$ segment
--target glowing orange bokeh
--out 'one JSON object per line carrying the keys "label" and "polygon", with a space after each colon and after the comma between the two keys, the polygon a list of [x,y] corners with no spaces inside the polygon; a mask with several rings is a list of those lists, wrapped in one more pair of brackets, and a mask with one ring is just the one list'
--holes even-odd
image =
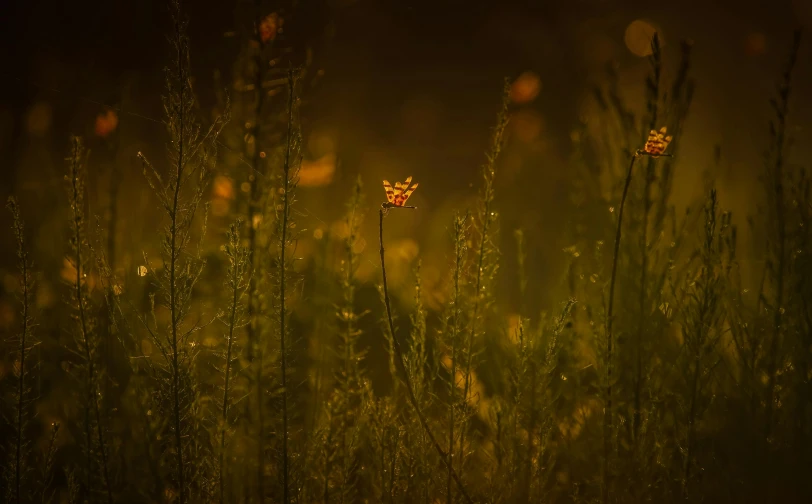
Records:
{"label": "glowing orange bokeh", "polygon": [[541,81],[539,76],[535,72],[525,71],[513,83],[510,90],[510,98],[513,103],[522,104],[531,102],[537,97],[541,89]]}
{"label": "glowing orange bokeh", "polygon": [[260,25],[260,37],[263,43],[275,40],[278,33],[281,32],[284,21],[279,14],[274,12],[263,19]]}
{"label": "glowing orange bokeh", "polygon": [[95,123],[95,133],[97,137],[105,138],[109,136],[112,132],[116,130],[118,123],[118,117],[115,111],[108,109],[105,113],[97,115]]}
{"label": "glowing orange bokeh", "polygon": [[[654,35],[659,31],[651,22],[639,19],[630,23],[627,27],[624,36],[624,42],[630,52],[640,57],[648,56],[652,54],[652,43]],[[662,36],[660,32],[659,37],[662,45]]]}

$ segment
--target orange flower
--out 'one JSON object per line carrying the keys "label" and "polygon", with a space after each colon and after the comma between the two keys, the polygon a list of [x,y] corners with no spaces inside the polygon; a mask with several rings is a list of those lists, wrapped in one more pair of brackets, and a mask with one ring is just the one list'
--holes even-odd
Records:
{"label": "orange flower", "polygon": [[115,111],[109,109],[103,114],[99,114],[96,119],[95,126],[95,134],[102,138],[108,137],[112,132],[116,130],[118,122],[118,118]]}

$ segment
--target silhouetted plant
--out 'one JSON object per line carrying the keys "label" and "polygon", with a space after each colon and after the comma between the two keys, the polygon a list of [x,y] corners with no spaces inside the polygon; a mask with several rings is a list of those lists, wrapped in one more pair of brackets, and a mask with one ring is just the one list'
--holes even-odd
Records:
{"label": "silhouetted plant", "polygon": [[275,321],[278,327],[279,349],[281,412],[280,410],[281,424],[281,467],[282,503],[289,504],[292,498],[290,480],[289,442],[290,438],[289,425],[290,416],[289,403],[289,324],[288,295],[293,262],[295,258],[290,255],[297,241],[296,223],[293,218],[295,195],[301,158],[301,136],[295,122],[296,88],[296,74],[290,68],[287,78],[288,93],[286,145],[282,169],[279,177],[278,198],[275,203],[276,221],[275,235],[276,245],[275,267],[273,273],[275,292]]}
{"label": "silhouetted plant", "polygon": [[705,205],[705,219],[701,243],[694,260],[697,269],[690,269],[689,277],[679,284],[684,291],[677,294],[679,314],[682,330],[682,346],[676,368],[684,382],[685,394],[678,400],[680,432],[678,442],[683,468],[680,480],[680,492],[682,500],[696,500],[690,491],[692,481],[697,465],[697,437],[712,399],[711,386],[717,366],[722,362],[718,347],[724,332],[725,315],[722,300],[725,293],[721,283],[725,280],[724,266],[730,235],[730,215],[719,213],[715,188],[710,193]]}
{"label": "silhouetted plant", "polygon": [[465,501],[470,504],[474,503],[466,491],[462,481],[450,462],[450,453],[446,453],[440,445],[432,431],[416,397],[409,377],[404,358],[400,345],[395,335],[395,331],[387,284],[385,261],[385,251],[383,237],[383,223],[386,212],[393,208],[413,208],[415,207],[395,206],[385,203],[379,211],[379,229],[380,255],[382,274],[382,291],[386,312],[389,334],[397,368],[400,372],[407,392],[407,396],[425,432],[456,484]]}
{"label": "silhouetted plant", "polygon": [[226,460],[226,438],[231,429],[231,418],[228,411],[233,401],[231,396],[232,388],[231,382],[235,374],[233,368],[238,361],[237,355],[239,351],[237,343],[237,332],[249,324],[245,311],[245,303],[244,299],[247,291],[250,287],[250,267],[248,250],[242,245],[240,231],[243,222],[239,218],[235,223],[230,225],[227,235],[227,241],[224,247],[225,254],[228,260],[227,276],[225,286],[230,297],[227,311],[220,314],[219,318],[226,328],[225,343],[225,350],[223,354],[223,395],[219,425],[220,434],[218,470],[219,490],[219,498],[221,503],[226,502],[225,480],[227,475]]}
{"label": "silhouetted plant", "polygon": [[9,197],[7,206],[12,215],[12,227],[16,245],[17,266],[19,275],[17,296],[20,306],[19,311],[21,326],[12,343],[14,347],[13,353],[14,365],[13,370],[16,380],[11,397],[13,402],[11,437],[3,443],[7,458],[4,475],[6,490],[5,501],[20,503],[28,500],[28,495],[32,490],[32,442],[27,433],[33,414],[32,409],[34,398],[31,388],[31,349],[38,343],[34,331],[35,323],[33,298],[35,286],[33,268],[25,236],[25,227],[16,198]]}
{"label": "silhouetted plant", "polygon": [[787,142],[787,120],[793,73],[797,61],[801,40],[801,33],[798,29],[794,34],[790,55],[777,90],[778,96],[770,101],[776,115],[770,123],[770,146],[765,158],[770,189],[770,216],[776,234],[768,243],[768,263],[767,272],[772,290],[769,296],[769,303],[773,316],[772,333],[769,337],[766,367],[768,381],[765,393],[765,419],[764,436],[769,440],[773,433],[774,421],[773,414],[777,374],[783,359],[783,347],[785,336],[782,321],[786,310],[787,294],[787,273],[788,259],[786,192],[784,186],[787,180],[785,170]]}
{"label": "silhouetted plant", "polygon": [[[156,292],[150,295],[151,312],[139,316],[142,326],[159,352],[159,358],[148,364],[159,387],[156,394],[158,410],[172,419],[167,426],[173,440],[163,456],[174,458],[173,465],[166,459],[167,467],[173,467],[174,491],[180,503],[184,503],[204,491],[206,478],[200,474],[205,470],[199,444],[199,391],[195,383],[194,364],[197,352],[192,336],[202,328],[200,324],[186,322],[193,307],[193,289],[200,279],[206,262],[200,255],[190,255],[195,220],[216,156],[217,139],[226,117],[218,117],[208,129],[202,129],[196,117],[196,101],[193,94],[189,69],[189,42],[179,0],[173,0],[172,5],[173,33],[171,37],[172,63],[166,70],[166,93],[164,97],[165,122],[170,139],[168,146],[169,174],[165,177],[140,153],[144,174],[168,221],[163,234],[161,251],[162,267],[156,270],[145,255],[144,277],[147,273],[155,284]],[[156,310],[156,304],[168,313],[168,320],[164,323]],[[191,187],[191,194],[186,196],[187,187]]]}
{"label": "silhouetted plant", "polygon": [[71,270],[70,296],[69,301],[75,325],[73,334],[78,358],[77,372],[81,385],[84,418],[82,424],[84,435],[85,466],[82,471],[84,499],[94,499],[97,489],[96,480],[100,478],[103,492],[108,502],[114,501],[111,485],[108,448],[105,438],[106,427],[101,411],[101,382],[103,374],[102,360],[98,354],[101,341],[97,331],[88,282],[91,261],[86,232],[85,207],[85,184],[86,174],[84,166],[86,155],[81,140],[74,136],[71,140],[71,152],[68,160],[69,172],[66,177],[70,207],[70,252],[68,259]]}

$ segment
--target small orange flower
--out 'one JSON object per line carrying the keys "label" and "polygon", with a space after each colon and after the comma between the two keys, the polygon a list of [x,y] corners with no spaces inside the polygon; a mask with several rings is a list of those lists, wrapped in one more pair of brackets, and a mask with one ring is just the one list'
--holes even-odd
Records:
{"label": "small orange flower", "polygon": [[399,207],[403,207],[411,195],[418,186],[417,182],[411,186],[412,177],[410,176],[403,183],[399,182],[396,182],[394,187],[386,180],[383,181],[383,185],[385,190],[388,202],[384,205]]}
{"label": "small orange flower", "polygon": [[650,132],[644,148],[645,153],[655,158],[663,154],[672,140],[672,135],[666,135],[667,129],[666,127],[662,127],[659,131],[651,130]]}

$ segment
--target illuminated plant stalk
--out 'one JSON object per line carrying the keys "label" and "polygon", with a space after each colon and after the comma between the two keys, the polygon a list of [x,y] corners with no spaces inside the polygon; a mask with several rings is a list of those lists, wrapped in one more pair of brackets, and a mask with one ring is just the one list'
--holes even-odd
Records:
{"label": "illuminated plant stalk", "polygon": [[[338,386],[332,403],[338,411],[330,413],[331,423],[335,417],[338,423],[337,430],[340,474],[338,478],[339,490],[339,503],[352,499],[353,441],[352,437],[359,426],[352,421],[358,416],[358,402],[356,401],[362,381],[362,371],[359,365],[365,352],[358,350],[358,340],[362,332],[358,326],[358,321],[363,314],[355,312],[356,282],[356,275],[360,259],[356,249],[359,243],[363,216],[361,210],[363,200],[362,183],[360,175],[355,184],[352,196],[347,204],[348,212],[345,218],[348,231],[344,244],[346,267],[340,282],[342,293],[343,303],[338,312],[338,343],[335,350],[342,360],[341,367],[337,374]],[[329,485],[331,469],[327,469],[325,477],[324,494],[324,503],[329,502]]]}
{"label": "illuminated plant stalk", "polygon": [[229,263],[226,285],[231,296],[229,311],[226,317],[221,318],[227,327],[223,393],[220,441],[219,468],[220,503],[225,503],[224,465],[226,441],[226,433],[229,421],[228,415],[230,403],[230,382],[235,340],[235,330],[245,325],[246,321],[243,317],[243,305],[242,300],[250,286],[249,274],[250,264],[247,259],[248,251],[241,244],[240,229],[242,222],[239,218],[236,223],[230,225],[225,250]]}
{"label": "illuminated plant stalk", "polygon": [[20,291],[19,298],[22,327],[19,333],[17,342],[19,368],[17,372],[17,385],[15,407],[15,416],[12,435],[14,439],[13,478],[11,478],[12,490],[11,498],[18,504],[23,501],[22,496],[23,477],[29,467],[27,457],[30,445],[25,436],[26,427],[30,418],[26,361],[33,337],[32,333],[34,321],[32,314],[32,292],[34,280],[31,270],[31,264],[25,242],[24,223],[21,217],[17,200],[13,197],[9,197],[7,206],[12,215],[13,222],[12,226],[16,241],[17,249],[18,268],[20,276],[19,283]]}
{"label": "illuminated plant stalk", "polygon": [[69,197],[71,209],[71,235],[70,242],[73,256],[72,261],[75,272],[72,294],[78,333],[77,344],[84,360],[86,404],[85,435],[88,453],[86,481],[86,490],[92,494],[91,472],[94,434],[98,445],[104,486],[108,502],[113,503],[112,491],[110,487],[106,445],[103,432],[98,394],[98,372],[95,361],[98,342],[94,340],[94,328],[90,317],[88,305],[90,301],[86,290],[84,256],[86,244],[84,214],[85,183],[82,162],[85,152],[79,137],[73,137],[71,155],[69,159]]}
{"label": "illuminated plant stalk", "polygon": [[[158,270],[151,270],[160,294],[161,302],[168,312],[169,320],[166,326],[158,327],[154,313],[154,302],[156,295],[152,297],[153,317],[140,316],[139,320],[149,334],[162,359],[157,380],[160,385],[168,388],[169,416],[168,423],[175,453],[167,452],[167,456],[174,456],[178,502],[184,504],[191,498],[190,491],[195,480],[187,480],[186,470],[192,468],[184,452],[195,443],[196,425],[194,407],[197,391],[191,379],[195,355],[190,337],[202,327],[197,323],[184,327],[192,307],[193,291],[203,272],[205,260],[188,252],[192,239],[193,223],[209,179],[210,168],[216,161],[217,138],[227,120],[229,108],[204,131],[195,117],[196,104],[189,74],[189,41],[187,33],[187,22],[183,19],[179,0],[172,0],[171,7],[174,33],[170,39],[173,61],[166,71],[166,93],[163,99],[167,131],[170,137],[168,156],[171,165],[167,181],[144,155],[139,153],[145,177],[169,222],[163,233],[161,252],[163,266]],[[189,198],[182,197],[183,189],[188,185],[193,187]],[[189,457],[193,459],[193,454],[189,448]]]}
{"label": "illuminated plant stalk", "polygon": [[711,371],[716,364],[708,364],[707,359],[714,353],[720,337],[719,324],[724,321],[720,300],[718,267],[721,267],[721,255],[730,216],[722,213],[721,229],[717,231],[718,218],[716,189],[711,189],[705,207],[704,239],[698,252],[700,272],[697,279],[689,284],[688,303],[685,313],[686,319],[683,330],[683,343],[687,351],[686,382],[689,388],[689,394],[686,423],[686,440],[681,488],[681,498],[689,499],[688,491],[696,456],[696,447],[697,427],[701,420],[705,407],[703,393],[708,382],[712,379]]}
{"label": "illuminated plant stalk", "polygon": [[[491,228],[496,219],[492,209],[495,192],[494,184],[496,163],[503,147],[505,130],[508,122],[508,109],[510,102],[510,83],[507,79],[504,84],[501,107],[497,116],[497,122],[493,132],[491,146],[486,158],[486,162],[482,169],[484,183],[479,204],[478,220],[480,239],[476,260],[476,267],[474,289],[474,304],[472,310],[471,326],[466,343],[466,358],[464,372],[463,403],[467,404],[470,391],[473,347],[483,295],[483,270],[487,267],[486,263],[489,257],[496,253],[495,247],[490,238]],[[460,448],[461,452],[460,463],[463,464],[463,457],[465,430],[461,435]]]}
{"label": "illuminated plant stalk", "polygon": [[776,295],[773,311],[773,333],[770,342],[767,365],[768,381],[765,402],[765,438],[772,436],[776,376],[781,342],[784,296],[785,272],[787,255],[786,251],[787,241],[785,206],[784,175],[786,133],[792,75],[796,63],[801,41],[801,32],[797,29],[794,34],[790,57],[784,72],[782,81],[778,88],[778,100],[770,100],[777,118],[769,124],[772,142],[770,154],[775,156],[772,169],[775,211],[775,217],[777,221],[777,250],[773,251],[773,260],[777,263],[775,271]]}
{"label": "illuminated plant stalk", "polygon": [[186,41],[183,36],[180,25],[180,19],[175,19],[176,45],[178,65],[177,69],[178,73],[179,97],[176,111],[179,124],[177,145],[178,153],[176,163],[175,183],[173,188],[172,205],[170,212],[170,248],[169,297],[171,324],[171,340],[173,416],[178,478],[179,482],[178,487],[180,504],[184,504],[186,496],[184,476],[183,445],[182,440],[180,402],[178,330],[179,320],[178,314],[176,269],[178,256],[177,252],[177,237],[179,196],[184,165],[184,122],[185,118],[184,95],[185,86],[184,69],[184,50]]}
{"label": "illuminated plant stalk", "polygon": [[59,423],[55,422],[51,424],[51,433],[45,454],[44,462],[41,468],[40,477],[40,502],[44,504],[52,501],[53,495],[48,496],[48,490],[53,479],[52,469],[54,465],[57,448],[56,441],[60,427]]}
{"label": "illuminated plant stalk", "polygon": [[338,321],[343,326],[343,331],[339,330],[339,344],[337,349],[342,355],[342,370],[339,374],[343,396],[342,400],[349,404],[350,396],[359,386],[361,379],[358,364],[360,356],[357,349],[358,337],[361,335],[356,323],[360,315],[355,313],[356,271],[358,267],[359,257],[355,250],[359,242],[362,217],[360,210],[363,199],[361,177],[356,182],[351,199],[348,203],[348,213],[345,219],[348,230],[348,235],[344,242],[347,265],[341,283],[343,299],[343,306],[339,312]]}
{"label": "illuminated plant stalk", "polygon": [[289,434],[288,429],[289,416],[288,401],[287,350],[286,346],[287,320],[286,302],[287,292],[287,277],[290,265],[288,264],[287,249],[291,245],[293,240],[290,234],[293,230],[292,213],[292,204],[295,198],[293,193],[296,187],[298,175],[298,168],[291,169],[294,164],[298,167],[297,161],[293,159],[294,150],[298,151],[300,143],[298,133],[294,136],[293,128],[295,95],[295,80],[294,71],[291,67],[288,72],[287,81],[288,86],[287,135],[286,146],[282,176],[282,184],[279,190],[282,197],[282,204],[277,206],[278,264],[278,314],[280,345],[282,417],[282,461],[283,483],[283,504],[290,504],[290,489],[289,485],[290,473],[288,447]]}
{"label": "illuminated plant stalk", "polygon": [[[468,218],[467,214],[463,216],[456,216],[454,220],[454,267],[452,283],[453,284],[452,303],[450,352],[451,364],[449,384],[449,422],[447,490],[447,503],[452,504],[453,500],[452,483],[452,475],[455,428],[455,400],[457,369],[457,360],[459,353],[457,346],[459,334],[459,328],[461,316],[461,279],[464,257],[466,252],[465,233],[466,222]],[[470,364],[470,358],[467,358],[467,364]]]}
{"label": "illuminated plant stalk", "polygon": [[[426,314],[422,297],[421,268],[422,264],[419,260],[414,272],[415,280],[414,310],[410,317],[411,321],[411,332],[410,347],[407,352],[406,361],[410,368],[410,375],[413,381],[415,389],[415,396],[424,411],[430,404],[429,389],[432,383],[427,379],[426,366],[428,356],[426,341]],[[428,439],[421,426],[417,425],[417,431],[415,436],[416,444],[407,443],[406,447],[411,447],[416,466],[416,470],[412,479],[415,482],[423,482],[422,489],[418,490],[422,502],[428,503],[430,493],[429,482],[431,478],[432,468],[428,458]],[[413,492],[410,484],[405,495],[410,496]]]}
{"label": "illuminated plant stalk", "polygon": [[[646,164],[644,189],[643,194],[643,213],[640,242],[641,259],[638,307],[638,324],[635,345],[635,373],[633,382],[633,407],[632,438],[636,443],[640,425],[643,378],[643,344],[646,327],[646,311],[645,307],[648,293],[647,285],[648,269],[648,230],[652,204],[651,191],[655,178],[655,170],[654,159],[649,158]],[[649,119],[648,130],[655,130],[658,119],[658,105],[660,90],[661,62],[661,53],[659,35],[655,32],[652,38],[651,47],[652,53],[649,59],[651,67],[651,75],[646,79],[647,105]]]}
{"label": "illuminated plant stalk", "polygon": [[606,358],[607,376],[604,415],[603,423],[604,427],[604,453],[602,481],[602,503],[607,504],[609,499],[611,479],[609,473],[610,440],[612,424],[612,368],[613,346],[613,320],[614,296],[622,228],[622,219],[628,192],[632,179],[634,165],[637,159],[642,156],[670,156],[662,153],[671,141],[671,136],[665,136],[665,127],[658,133],[652,129],[644,149],[637,150],[631,158],[626,177],[618,213],[618,219],[614,244],[612,266],[609,289],[609,296],[606,317],[606,335],[607,353]]}
{"label": "illuminated plant stalk", "polygon": [[[109,186],[108,185],[109,197],[107,228],[106,259],[100,253],[97,261],[108,264],[111,272],[115,270],[117,249],[116,248],[116,239],[118,227],[118,203],[122,174],[118,161],[118,157],[121,141],[121,129],[120,120],[124,113],[123,103],[124,99],[124,89],[121,93],[121,112],[116,116],[119,121],[113,134],[115,138],[110,146],[112,158]],[[116,323],[113,309],[108,309],[105,313],[104,367],[109,370],[112,366],[111,352]],[[109,371],[105,377],[103,397],[105,413],[109,415],[112,380]],[[109,301],[115,297],[114,286],[110,284],[105,295]],[[106,265],[101,269],[106,269]]]}
{"label": "illuminated plant stalk", "polygon": [[460,478],[450,463],[449,456],[440,445],[432,432],[416,398],[408,373],[400,345],[395,335],[394,324],[391,311],[390,299],[388,293],[387,279],[385,265],[385,253],[383,235],[383,225],[384,217],[390,208],[407,208],[414,209],[414,206],[395,206],[385,202],[379,211],[379,231],[380,255],[383,283],[383,293],[389,330],[392,340],[392,345],[396,358],[396,365],[400,371],[407,390],[407,396],[418,417],[423,428],[435,449],[456,483],[459,490],[468,504],[473,504],[473,501],[466,491]]}
{"label": "illuminated plant stalk", "polygon": [[607,355],[606,359],[607,371],[604,416],[603,422],[604,428],[603,436],[604,448],[602,495],[602,503],[607,504],[609,499],[610,486],[609,468],[610,442],[612,423],[612,369],[613,347],[613,320],[614,294],[617,268],[622,229],[622,219],[629,187],[631,183],[634,164],[639,156],[637,152],[632,157],[628,169],[618,213],[618,220],[614,243],[613,257],[606,320],[606,335]]}

